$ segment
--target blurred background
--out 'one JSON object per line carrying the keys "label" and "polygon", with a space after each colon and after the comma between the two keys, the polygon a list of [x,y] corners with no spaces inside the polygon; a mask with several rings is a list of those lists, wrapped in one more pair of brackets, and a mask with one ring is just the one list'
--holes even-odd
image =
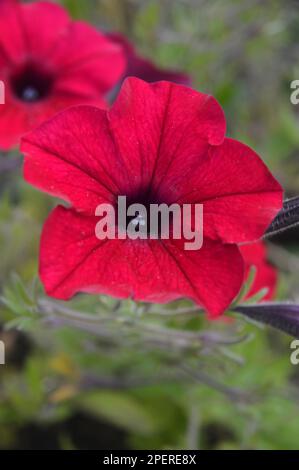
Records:
{"label": "blurred background", "polygon": [[[23,183],[17,155],[2,155],[0,161],[0,283],[3,300],[0,309],[0,339],[6,344],[6,366],[0,365],[0,449],[299,449],[299,367],[290,363],[290,337],[271,329],[237,320],[233,323],[209,323],[186,303],[173,308],[151,308],[148,312],[146,306],[91,296],[81,296],[66,304],[56,304],[45,297],[37,279],[38,245],[42,224],[55,202]],[[159,67],[184,72],[190,75],[193,87],[216,97],[225,110],[229,135],[248,144],[258,152],[284,187],[288,196],[299,195],[299,107],[290,103],[290,82],[299,78],[299,3],[294,0],[213,0],[63,0],[63,4],[74,18],[87,20],[105,31],[122,33],[134,44],[140,55],[149,59]],[[278,298],[298,300],[299,249],[298,228],[269,241],[269,259],[279,270]],[[97,316],[96,322],[79,317],[76,312]],[[37,296],[42,307],[36,308]]]}

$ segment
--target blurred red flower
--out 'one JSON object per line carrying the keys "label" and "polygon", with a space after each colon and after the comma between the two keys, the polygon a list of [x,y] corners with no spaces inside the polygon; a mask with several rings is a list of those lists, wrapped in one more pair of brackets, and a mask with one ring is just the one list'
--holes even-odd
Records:
{"label": "blurred red flower", "polygon": [[261,241],[240,246],[240,250],[245,262],[245,277],[248,277],[251,266],[255,266],[256,270],[255,278],[246,298],[249,298],[264,288],[267,288],[268,290],[261,300],[271,300],[274,298],[277,285],[277,270],[267,260],[267,252],[265,243]]}
{"label": "blurred red flower", "polygon": [[[149,84],[136,78],[129,78],[125,82],[113,107],[108,111],[89,106],[73,107],[59,114],[23,138],[22,149],[25,155],[24,174],[26,180],[40,189],[69,202],[72,208],[58,206],[52,213],[45,224],[41,240],[40,259],[40,274],[48,295],[67,300],[77,292],[101,293],[123,298],[131,297],[137,300],[161,303],[184,297],[190,298],[205,308],[214,317],[224,312],[239,291],[244,279],[244,262],[237,244],[259,239],[282,206],[282,189],[257,154],[242,143],[225,137],[225,118],[221,108],[214,98],[181,85],[164,82]],[[98,240],[95,235],[95,209],[101,202],[115,204],[118,195],[126,195],[130,201],[147,205],[151,203],[182,204],[202,203],[204,215],[204,246],[198,251],[184,251],[184,240],[165,239],[151,240]]]}
{"label": "blurred red flower", "polygon": [[105,94],[117,83],[124,72],[126,64],[124,53],[120,47],[98,31],[82,21],[72,21],[65,10],[56,4],[42,1],[22,4],[16,0],[0,0],[0,79],[5,83],[5,103],[0,110],[0,148],[7,149],[17,144],[21,135],[30,130],[55,113],[71,105],[86,103],[105,106]]}
{"label": "blurred red flower", "polygon": [[191,85],[191,78],[185,73],[178,71],[161,68],[157,67],[154,63],[138,54],[138,53],[133,45],[126,37],[119,33],[109,33],[108,37],[116,43],[123,47],[127,60],[127,68],[123,77],[123,79],[130,76],[134,76],[148,82],[154,82],[163,80],[186,85]]}

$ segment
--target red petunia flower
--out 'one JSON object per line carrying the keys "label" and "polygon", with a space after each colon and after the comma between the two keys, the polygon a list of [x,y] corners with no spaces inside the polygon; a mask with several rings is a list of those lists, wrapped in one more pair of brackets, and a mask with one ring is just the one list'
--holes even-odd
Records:
{"label": "red petunia flower", "polygon": [[72,105],[87,103],[105,107],[105,94],[118,82],[124,71],[126,64],[124,53],[120,47],[84,22],[71,20],[63,8],[55,4],[42,1],[23,5],[16,0],[0,0],[0,79],[5,83],[5,104],[0,109],[0,148],[7,149],[17,144],[21,135],[35,127],[58,111]]}
{"label": "red petunia flower", "polygon": [[134,76],[150,83],[163,80],[185,85],[191,85],[191,78],[185,73],[173,70],[165,69],[157,67],[154,63],[138,54],[138,53],[133,45],[126,37],[119,33],[108,33],[108,37],[123,48],[127,59],[127,68],[123,77],[123,79],[130,76]]}
{"label": "red petunia flower", "polygon": [[[43,191],[62,198],[72,204],[70,208],[59,206],[53,211],[45,224],[41,240],[40,259],[40,275],[48,294],[61,299],[68,299],[78,292],[101,293],[121,298],[131,297],[137,300],[161,303],[184,297],[190,298],[202,306],[214,317],[220,315],[230,304],[239,291],[244,279],[244,264],[237,243],[259,239],[282,206],[282,189],[256,153],[239,142],[225,137],[225,118],[221,108],[214,98],[181,85],[164,82],[149,84],[136,78],[129,78],[125,82],[113,107],[108,112],[89,106],[73,107],[61,113],[24,137],[21,148],[25,155],[24,174],[26,180]],[[100,241],[95,235],[95,209],[101,202],[115,204],[118,195],[126,195],[130,201],[148,205],[152,203],[181,204],[202,203],[204,216],[204,239],[202,248],[196,251],[185,251],[183,240],[141,240],[121,239]]]}
{"label": "red petunia flower", "polygon": [[251,266],[256,266],[256,274],[252,285],[246,297],[249,298],[264,288],[268,289],[262,300],[272,300],[275,296],[278,278],[276,269],[267,260],[267,252],[265,243],[261,241],[240,246],[240,250],[245,262],[245,276],[248,277],[249,271]]}

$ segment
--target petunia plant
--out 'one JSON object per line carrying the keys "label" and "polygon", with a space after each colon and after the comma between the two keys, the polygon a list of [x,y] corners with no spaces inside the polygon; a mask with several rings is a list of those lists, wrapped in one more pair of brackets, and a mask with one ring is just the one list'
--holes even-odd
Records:
{"label": "petunia plant", "polygon": [[[244,262],[237,245],[259,239],[282,206],[282,189],[258,156],[252,150],[238,142],[225,137],[225,122],[222,110],[214,99],[185,87],[164,82],[151,85],[132,77],[125,82],[117,100],[108,112],[90,107],[78,107],[67,110],[24,137],[21,148],[25,156],[24,176],[27,181],[53,195],[66,199],[73,207],[67,208],[58,205],[47,221],[42,235],[40,259],[40,274],[48,294],[66,300],[79,291],[85,291],[144,301],[164,302],[187,296],[207,309],[212,316],[222,314],[239,292],[244,279]],[[116,204],[118,196],[125,196],[135,203],[183,204],[201,202],[204,206],[204,243],[201,249],[191,253],[184,251],[182,240],[139,240],[119,239],[99,242],[94,234],[96,207],[102,202]]]}
{"label": "petunia plant", "polygon": [[[68,207],[60,205],[50,214],[42,233],[40,251],[40,276],[48,295],[55,298],[67,300],[80,292],[109,295],[121,299],[129,298],[139,302],[164,303],[184,298],[190,299],[207,312],[210,318],[216,318],[230,308],[239,309],[234,302],[249,272],[250,266],[255,265],[258,273],[245,297],[250,297],[266,287],[259,300],[272,298],[276,282],[276,272],[265,260],[265,249],[260,240],[271,224],[275,227],[283,216],[283,190],[256,153],[244,144],[225,136],[225,118],[221,108],[215,99],[184,86],[165,82],[150,84],[136,78],[128,78],[124,84],[115,103],[108,111],[86,106],[74,107],[59,114],[23,138],[21,150],[25,154],[24,176],[27,181],[40,189],[69,203]],[[203,233],[204,240],[201,249],[191,252],[184,249],[184,241],[173,236],[134,240],[118,236],[114,239],[99,240],[95,233],[97,207],[103,203],[116,208],[120,195],[135,204],[141,203],[148,207],[154,204],[202,204],[204,216]]]}
{"label": "petunia plant", "polygon": [[[161,69],[138,55],[133,45],[122,34],[101,32],[84,22],[71,20],[63,7],[48,2],[22,3],[12,0],[3,0],[0,4],[0,77],[5,85],[5,104],[0,113],[0,149],[7,151],[21,143],[20,149],[24,157],[24,178],[26,182],[60,201],[47,217],[42,230],[39,253],[39,276],[45,291],[33,289],[28,291],[18,279],[4,293],[2,302],[19,317],[11,325],[27,326],[41,317],[50,326],[70,326],[125,347],[127,339],[131,347],[166,350],[168,355],[165,363],[175,364],[187,376],[189,363],[212,350],[213,357],[226,352],[223,348],[248,338],[240,327],[240,318],[266,323],[294,336],[299,336],[299,307],[295,304],[273,302],[277,291],[278,273],[267,257],[266,238],[298,223],[298,198],[284,201],[283,188],[257,153],[245,144],[226,135],[226,120],[220,104],[211,96],[192,89],[188,74]],[[132,239],[122,233],[132,223],[139,229],[148,223],[147,217],[125,214],[125,221],[114,220],[115,238],[99,239],[96,232],[99,205],[108,205],[116,211],[123,196],[133,205],[138,204],[149,210],[152,205],[191,207],[188,229],[193,233],[197,230],[194,207],[199,204],[203,209],[202,246],[193,252],[185,249],[186,237],[176,238],[172,219],[168,238],[161,227],[151,236]],[[207,331],[203,328],[203,313],[210,320],[221,320]],[[201,379],[217,388],[218,384],[201,374]],[[225,329],[232,316],[235,320]]]}

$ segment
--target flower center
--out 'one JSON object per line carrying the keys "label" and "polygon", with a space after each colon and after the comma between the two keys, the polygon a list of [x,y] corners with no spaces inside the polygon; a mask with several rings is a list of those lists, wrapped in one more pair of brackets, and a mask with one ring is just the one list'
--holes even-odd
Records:
{"label": "flower center", "polygon": [[[156,208],[168,205],[162,203],[156,196],[146,191],[144,194],[131,195],[127,196],[125,206],[118,205],[118,214],[119,218],[117,221],[117,225],[121,231],[137,231],[144,234],[155,236],[156,238],[160,238],[164,228],[163,214],[159,213],[157,216]],[[170,225],[172,225],[172,214],[170,214]]]}
{"label": "flower center", "polygon": [[53,81],[53,75],[41,67],[33,63],[29,63],[19,68],[12,76],[11,79],[11,83],[12,89],[16,97],[21,100],[29,103],[38,101],[43,99],[47,97],[50,93],[52,89]]}

